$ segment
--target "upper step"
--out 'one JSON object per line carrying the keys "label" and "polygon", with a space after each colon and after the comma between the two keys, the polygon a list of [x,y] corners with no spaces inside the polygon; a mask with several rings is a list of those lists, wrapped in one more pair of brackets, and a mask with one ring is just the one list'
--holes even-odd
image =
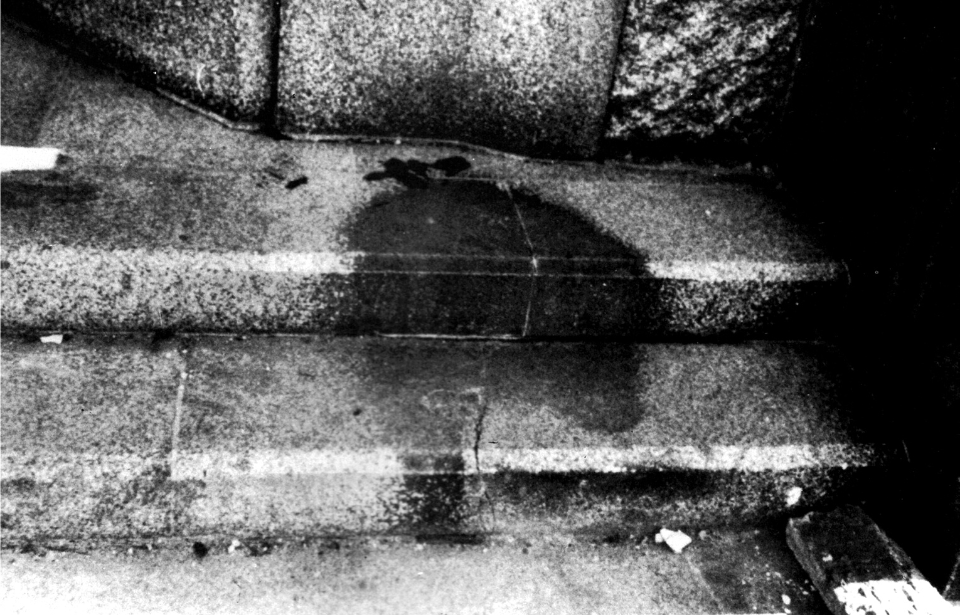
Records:
{"label": "upper step", "polygon": [[[3,143],[60,147],[72,160],[53,172],[5,174],[2,184],[2,326],[34,329],[248,331],[493,336],[514,338],[611,336],[650,339],[712,336],[809,338],[830,326],[848,283],[843,265],[824,250],[815,231],[792,218],[781,195],[752,179],[705,169],[653,169],[622,165],[548,163],[468,149],[407,144],[309,144],[232,131],[102,71],[75,62],[13,31],[4,34]],[[40,120],[29,109],[48,109]]]}

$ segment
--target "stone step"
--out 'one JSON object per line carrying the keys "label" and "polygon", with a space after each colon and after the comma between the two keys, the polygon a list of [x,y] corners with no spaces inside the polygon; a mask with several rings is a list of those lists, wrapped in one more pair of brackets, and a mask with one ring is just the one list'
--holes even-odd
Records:
{"label": "stone step", "polygon": [[580,534],[641,533],[663,526],[710,526],[777,518],[859,496],[900,462],[900,442],[874,429],[854,411],[872,407],[832,347],[816,343],[684,344],[634,344],[462,342],[314,336],[219,336],[75,335],[58,344],[6,334],[2,340],[2,516],[5,540],[209,534],[247,536],[274,534]]}
{"label": "stone step", "polygon": [[[185,330],[201,332],[317,332],[522,338],[579,337],[653,339],[721,337],[812,338],[830,331],[843,304],[848,282],[845,267],[824,249],[818,230],[797,222],[785,197],[756,179],[700,168],[649,168],[618,164],[547,163],[472,149],[408,144],[309,144],[232,131],[119,79],[116,75],[72,61],[15,33],[4,38],[3,140],[7,144],[60,148],[71,160],[55,171],[4,174],[2,185],[2,325],[6,328],[45,330]],[[47,109],[40,119],[30,109]]]}

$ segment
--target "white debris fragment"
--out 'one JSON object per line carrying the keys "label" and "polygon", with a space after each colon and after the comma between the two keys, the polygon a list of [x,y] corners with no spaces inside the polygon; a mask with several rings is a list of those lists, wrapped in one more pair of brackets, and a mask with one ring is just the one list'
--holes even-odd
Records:
{"label": "white debris fragment", "polygon": [[45,344],[62,344],[64,338],[64,334],[52,334],[54,335],[41,336],[40,341]]}
{"label": "white debris fragment", "polygon": [[15,171],[31,171],[50,170],[56,167],[57,161],[62,152],[55,148],[41,147],[1,146],[0,151],[0,172]]}
{"label": "white debris fragment", "polygon": [[786,504],[788,507],[792,507],[796,505],[799,501],[802,495],[802,488],[795,486],[786,491]]}
{"label": "white debris fragment", "polygon": [[233,539],[228,547],[227,552],[231,555],[235,554],[238,548],[241,547],[241,542],[237,539]]}
{"label": "white debris fragment", "polygon": [[657,542],[665,542],[675,553],[679,553],[692,542],[692,538],[682,532],[662,528],[657,535]]}
{"label": "white debris fragment", "polygon": [[782,596],[782,600],[784,605],[789,606],[791,603],[791,599],[788,595],[784,594]]}
{"label": "white debris fragment", "polygon": [[833,560],[833,558],[831,554],[826,554],[826,555],[822,557],[822,561],[825,562],[832,562]]}

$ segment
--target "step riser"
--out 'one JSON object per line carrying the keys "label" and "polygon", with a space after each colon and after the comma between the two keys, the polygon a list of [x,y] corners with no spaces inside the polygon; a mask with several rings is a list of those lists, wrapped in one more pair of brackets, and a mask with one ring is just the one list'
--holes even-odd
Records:
{"label": "step riser", "polygon": [[[787,280],[775,281],[755,272],[764,264],[746,265],[742,280],[728,265],[729,279],[710,271],[709,264],[691,263],[684,275],[701,273],[705,280],[667,279],[674,264],[649,263],[646,268],[662,275],[543,275],[522,258],[497,263],[487,269],[513,269],[514,273],[457,272],[457,259],[379,258],[375,255],[276,254],[266,258],[255,255],[50,248],[2,250],[3,327],[16,329],[129,331],[166,329],[201,332],[326,332],[344,334],[454,335],[524,338],[553,337],[613,337],[643,339],[708,336],[806,338],[827,330],[826,318],[845,296],[846,286],[813,267],[770,267]],[[829,281],[803,280],[807,274]],[[484,269],[470,262],[465,268]]]}
{"label": "step riser", "polygon": [[2,500],[5,537],[219,533],[512,532],[553,529],[572,532],[663,524],[714,524],[773,517],[819,505],[864,484],[873,474],[896,460],[889,446],[856,433],[839,410],[848,394],[838,381],[840,367],[831,349],[810,344],[696,345],[486,344],[312,337],[262,338],[245,341],[204,337],[161,339],[132,335],[76,337],[57,347],[3,338]]}
{"label": "step riser", "polygon": [[[131,465],[116,473],[93,462],[84,472],[82,463],[43,472],[43,480],[28,478],[44,460],[34,460],[37,465],[4,471],[3,494],[4,542],[46,538],[86,539],[149,536],[233,535],[242,537],[287,534],[337,536],[356,534],[503,534],[526,535],[557,532],[601,537],[619,531],[641,535],[659,527],[705,527],[769,521],[828,506],[879,483],[883,473],[874,468],[795,470],[771,472],[648,471],[624,476],[594,473],[553,474],[509,473],[485,474],[365,474],[285,475],[184,478],[170,475],[164,460],[144,460],[139,471]],[[788,500],[792,489],[803,490],[799,501]]]}

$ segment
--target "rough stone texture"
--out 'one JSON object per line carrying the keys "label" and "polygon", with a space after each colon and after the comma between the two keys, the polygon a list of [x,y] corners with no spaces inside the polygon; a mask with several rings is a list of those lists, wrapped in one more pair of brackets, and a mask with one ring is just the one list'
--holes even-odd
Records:
{"label": "rough stone texture", "polygon": [[6,337],[3,343],[3,455],[2,478],[4,539],[226,533],[247,536],[295,532],[330,535],[346,533],[559,532],[605,535],[615,531],[646,532],[661,524],[710,524],[763,519],[831,502],[840,494],[866,489],[895,458],[883,435],[863,433],[851,427],[851,398],[862,405],[832,349],[810,344],[676,345],[505,344],[292,336],[279,338],[77,336],[55,346]]}
{"label": "rough stone texture", "polygon": [[611,100],[611,121],[606,134],[607,140],[626,141],[635,157],[648,157],[704,151],[726,157],[741,155],[743,146],[755,148],[778,127],[793,78],[797,40],[804,12],[802,0],[737,0],[729,3],[712,0],[631,0],[628,7]]}
{"label": "rough stone texture", "polygon": [[293,134],[396,136],[459,140],[535,156],[587,158],[595,153],[602,128],[624,6],[622,0],[580,0],[542,1],[472,0],[468,2],[449,0],[337,0],[330,2],[285,0],[282,7],[278,123],[282,131]]}
{"label": "rough stone texture", "polygon": [[234,122],[255,125],[270,119],[265,116],[276,76],[273,72],[273,39],[276,28],[273,0],[232,0],[228,2],[207,2],[152,0],[137,2],[122,0],[18,0],[7,4],[5,11],[42,30],[44,35],[80,50],[131,75],[144,85],[162,90]]}
{"label": "rough stone texture", "polygon": [[845,506],[826,513],[809,513],[804,517],[791,520],[786,531],[788,544],[812,579],[827,604],[836,615],[847,615],[853,613],[874,613],[878,615],[921,614],[949,615],[953,610],[916,568],[906,553],[895,543],[858,507]]}

